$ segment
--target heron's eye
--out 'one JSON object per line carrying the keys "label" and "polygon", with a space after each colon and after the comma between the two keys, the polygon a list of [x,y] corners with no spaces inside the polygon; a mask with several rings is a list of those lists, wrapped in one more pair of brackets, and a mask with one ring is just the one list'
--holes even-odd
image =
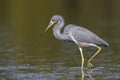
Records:
{"label": "heron's eye", "polygon": [[58,20],[54,20],[53,18],[52,22],[56,22]]}

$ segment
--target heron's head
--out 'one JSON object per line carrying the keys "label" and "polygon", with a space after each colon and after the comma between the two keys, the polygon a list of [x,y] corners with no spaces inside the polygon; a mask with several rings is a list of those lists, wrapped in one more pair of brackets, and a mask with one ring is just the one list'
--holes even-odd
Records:
{"label": "heron's head", "polygon": [[51,19],[49,24],[47,28],[46,28],[44,32],[45,32],[51,27],[58,23],[60,23],[63,19],[63,17],[59,15],[54,15]]}

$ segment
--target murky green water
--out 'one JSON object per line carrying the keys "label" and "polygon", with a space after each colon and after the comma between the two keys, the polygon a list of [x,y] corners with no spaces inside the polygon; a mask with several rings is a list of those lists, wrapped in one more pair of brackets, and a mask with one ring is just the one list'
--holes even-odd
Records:
{"label": "murky green water", "polygon": [[[45,35],[41,35],[41,34],[47,26],[52,15],[55,14],[62,14],[63,17],[65,17],[66,24],[71,23],[84,26],[97,34],[109,43],[111,45],[108,47],[103,49],[101,52],[92,62],[94,66],[92,69],[92,72],[88,72],[87,67],[87,61],[92,55],[96,50],[97,49],[92,47],[88,48],[84,48],[83,51],[85,58],[84,72],[85,74],[85,80],[119,80],[120,78],[120,33],[119,35],[120,29],[120,18],[119,14],[120,12],[119,7],[120,7],[118,3],[120,3],[120,2],[116,0],[112,2],[112,1],[107,2],[103,0],[94,1],[90,2],[80,1],[72,3],[66,4],[70,1],[59,1],[59,0],[52,3],[50,2],[46,3],[46,2],[41,3],[40,1],[25,3],[23,4],[21,8],[21,3],[25,1],[17,1],[19,2],[12,0],[14,1],[10,3],[8,10],[9,13],[5,14],[4,15],[6,20],[0,19],[2,24],[1,23],[0,30],[0,80],[81,80],[81,57],[78,49],[76,45],[73,43],[56,40],[52,33],[52,29],[48,31]],[[16,4],[14,3],[18,4],[20,5],[14,5]],[[30,6],[33,4],[35,6]],[[7,19],[5,15],[7,15]],[[14,7],[17,6],[16,8]],[[73,7],[70,6],[75,6]]]}

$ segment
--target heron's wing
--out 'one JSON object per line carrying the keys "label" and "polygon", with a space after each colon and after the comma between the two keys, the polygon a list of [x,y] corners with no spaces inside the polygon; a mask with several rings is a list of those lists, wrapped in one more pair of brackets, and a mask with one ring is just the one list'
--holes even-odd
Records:
{"label": "heron's wing", "polygon": [[80,42],[91,43],[99,45],[108,45],[105,41],[89,30],[85,28],[79,26],[73,25],[72,24],[67,26],[66,26],[65,30],[67,33],[70,32],[72,36],[73,36],[76,41]]}

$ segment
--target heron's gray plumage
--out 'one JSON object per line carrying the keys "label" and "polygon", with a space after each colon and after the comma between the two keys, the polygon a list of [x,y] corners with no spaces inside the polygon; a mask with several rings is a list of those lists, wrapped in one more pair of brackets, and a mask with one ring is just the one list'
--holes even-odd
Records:
{"label": "heron's gray plumage", "polygon": [[[58,21],[55,25],[53,29],[53,32],[56,38],[60,40],[63,40],[70,41],[74,42],[73,39],[72,40],[70,36],[72,36],[78,43],[82,43],[80,42],[84,43],[88,43],[89,44],[90,43],[102,46],[108,46],[108,43],[106,42],[95,34],[89,30],[80,26],[75,25],[71,24],[70,24],[66,26],[65,27],[63,32],[61,32],[61,28],[62,29],[64,25],[64,21],[63,17],[59,16],[60,15],[57,15],[53,16],[51,20],[57,20]],[[70,34],[71,32],[71,35]]]}
{"label": "heron's gray plumage", "polygon": [[71,34],[74,38],[76,41],[86,43],[91,43],[103,46],[108,46],[108,43],[106,42],[95,34],[89,30],[80,26],[75,25],[71,24],[67,26],[66,26],[64,30],[64,32],[69,34],[70,31],[71,33]]}

